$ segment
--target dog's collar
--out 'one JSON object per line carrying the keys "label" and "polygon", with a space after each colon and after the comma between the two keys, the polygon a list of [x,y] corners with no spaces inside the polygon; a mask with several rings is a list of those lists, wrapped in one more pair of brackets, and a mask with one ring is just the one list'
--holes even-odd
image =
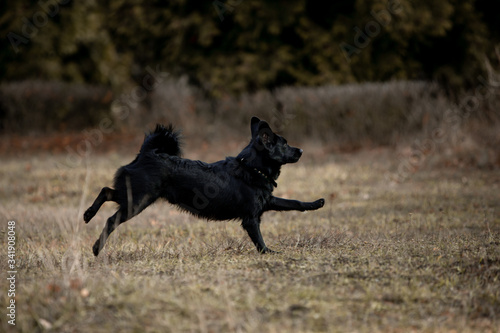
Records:
{"label": "dog's collar", "polygon": [[[277,187],[277,184],[274,179],[273,179],[269,176],[265,174],[261,171],[256,168],[252,168],[253,170],[270,183],[275,187]],[[249,167],[245,164],[244,163],[244,158],[242,158],[238,159],[239,162],[246,167]]]}
{"label": "dog's collar", "polygon": [[255,171],[263,177],[275,187],[277,187],[277,183],[270,177],[266,175],[262,172],[259,170],[255,168],[252,169]]}

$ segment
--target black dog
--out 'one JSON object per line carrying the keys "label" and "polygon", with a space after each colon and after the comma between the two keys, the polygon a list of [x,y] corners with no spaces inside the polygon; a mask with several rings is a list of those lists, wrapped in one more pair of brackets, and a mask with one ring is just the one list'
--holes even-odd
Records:
{"label": "black dog", "polygon": [[211,164],[181,158],[179,135],[171,126],[167,127],[158,124],[155,131],[147,135],[139,153],[133,162],[118,169],[114,181],[115,190],[108,187],[103,188],[91,207],[84,214],[84,219],[87,224],[105,201],[113,201],[119,204],[119,210],[108,219],[100,237],[93,246],[93,252],[96,257],[103,247],[110,233],[120,224],[130,219],[161,197],[195,215],[211,220],[221,220],[242,219],[242,225],[260,253],[273,252],[265,244],[260,231],[260,219],[263,212],[271,210],[281,211],[292,210],[315,210],[324,206],[324,198],[311,202],[303,202],[273,197],[272,193],[283,164],[298,162],[303,150],[289,146],[284,138],[274,133],[266,122],[254,117],[250,120],[252,139],[236,158],[232,157]]}

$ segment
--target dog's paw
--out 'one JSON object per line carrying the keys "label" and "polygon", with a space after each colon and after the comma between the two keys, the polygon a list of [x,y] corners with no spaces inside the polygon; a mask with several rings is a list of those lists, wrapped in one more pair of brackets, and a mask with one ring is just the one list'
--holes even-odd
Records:
{"label": "dog's paw", "polygon": [[93,246],[92,251],[93,249],[93,254],[96,256],[98,256],[100,249],[100,240],[98,239]]}
{"label": "dog's paw", "polygon": [[319,209],[325,205],[325,199],[322,198],[315,201],[306,203],[304,206],[304,210],[302,211],[309,210],[314,210]]}
{"label": "dog's paw", "polygon": [[95,212],[90,208],[86,210],[83,216],[85,223],[87,223],[95,216],[96,212]]}
{"label": "dog's paw", "polygon": [[317,208],[319,208],[323,207],[325,203],[325,199],[323,198],[319,199],[314,202],[317,204]]}
{"label": "dog's paw", "polygon": [[265,248],[259,252],[262,254],[277,254],[281,253],[279,251],[275,251],[270,249],[266,247],[267,248]]}

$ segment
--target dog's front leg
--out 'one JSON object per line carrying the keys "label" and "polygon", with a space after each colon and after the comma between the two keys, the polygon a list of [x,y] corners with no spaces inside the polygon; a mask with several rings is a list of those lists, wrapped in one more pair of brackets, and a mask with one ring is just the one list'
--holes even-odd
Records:
{"label": "dog's front leg", "polygon": [[255,245],[257,249],[260,253],[273,253],[276,251],[271,250],[265,245],[260,229],[260,217],[245,217],[242,222],[242,227],[246,230],[252,241]]}
{"label": "dog's front leg", "polygon": [[313,202],[303,202],[296,200],[292,200],[275,197],[271,197],[267,210],[286,211],[295,210],[302,211],[311,210],[315,210],[320,208],[324,206],[325,201],[323,198],[317,200]]}

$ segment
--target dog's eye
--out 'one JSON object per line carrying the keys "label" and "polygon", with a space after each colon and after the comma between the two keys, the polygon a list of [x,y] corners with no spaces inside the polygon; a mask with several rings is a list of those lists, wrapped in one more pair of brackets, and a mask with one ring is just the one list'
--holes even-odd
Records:
{"label": "dog's eye", "polygon": [[283,146],[286,147],[289,145],[285,142],[284,144],[283,142]]}

